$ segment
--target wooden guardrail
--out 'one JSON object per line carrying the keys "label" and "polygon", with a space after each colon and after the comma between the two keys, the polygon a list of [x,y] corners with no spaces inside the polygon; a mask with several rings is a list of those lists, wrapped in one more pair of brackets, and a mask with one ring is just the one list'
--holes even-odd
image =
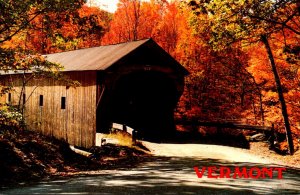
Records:
{"label": "wooden guardrail", "polygon": [[262,131],[271,131],[275,128],[272,126],[264,126],[252,125],[237,123],[222,121],[176,121],[176,124],[185,125],[203,126],[210,127],[224,128],[241,129],[253,130]]}
{"label": "wooden guardrail", "polygon": [[237,123],[230,122],[224,121],[207,121],[189,120],[178,120],[177,119],[176,124],[183,125],[202,126],[208,127],[227,128],[237,129],[252,130],[264,132],[265,134],[269,136],[269,138],[268,140],[270,144],[270,149],[274,149],[274,145],[276,138],[276,134],[274,126],[274,124],[271,125],[273,126],[264,126],[252,125]]}

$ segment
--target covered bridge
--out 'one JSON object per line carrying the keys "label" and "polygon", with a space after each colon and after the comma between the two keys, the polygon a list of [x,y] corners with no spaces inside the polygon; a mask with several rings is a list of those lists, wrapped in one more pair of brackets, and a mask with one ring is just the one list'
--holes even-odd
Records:
{"label": "covered bridge", "polygon": [[[51,62],[60,63],[64,68],[64,73],[72,79],[80,82],[81,86],[74,88],[52,79],[32,80],[26,85],[24,98],[28,98],[25,108],[25,115],[29,128],[59,138],[63,138],[71,144],[84,147],[89,147],[95,144],[96,132],[108,132],[112,122],[124,124],[138,130],[139,134],[145,138],[165,135],[175,130],[173,111],[183,91],[184,85],[184,77],[189,72],[151,39],[143,40],[113,45],[96,47],[46,55],[46,59]],[[0,80],[2,85],[11,85],[15,87],[15,91],[6,95],[6,101],[12,104],[17,104],[21,83],[21,75],[15,74],[9,75],[2,75]]]}

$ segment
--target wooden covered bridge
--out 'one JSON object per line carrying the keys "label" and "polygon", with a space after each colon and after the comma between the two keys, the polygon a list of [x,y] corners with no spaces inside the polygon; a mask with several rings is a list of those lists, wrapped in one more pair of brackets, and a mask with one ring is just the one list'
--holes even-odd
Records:
{"label": "wooden covered bridge", "polygon": [[[108,132],[112,122],[123,123],[137,130],[145,136],[159,136],[175,130],[173,111],[183,91],[184,85],[184,78],[189,72],[151,39],[138,41],[106,46],[96,47],[46,55],[47,61],[58,63],[64,66],[64,74],[80,82],[81,86],[74,88],[52,79],[33,79],[26,85],[24,99],[26,99],[25,114],[29,128],[59,138],[63,138],[71,144],[84,147],[89,147],[95,144],[96,132]],[[7,74],[0,77],[1,85],[14,86],[15,90],[6,95],[6,102],[12,104],[17,104],[20,94],[22,83],[22,74]]]}

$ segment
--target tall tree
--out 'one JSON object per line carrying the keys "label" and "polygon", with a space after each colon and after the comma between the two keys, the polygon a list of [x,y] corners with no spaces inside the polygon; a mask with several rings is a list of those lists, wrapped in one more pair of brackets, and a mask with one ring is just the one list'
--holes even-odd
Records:
{"label": "tall tree", "polygon": [[[113,30],[117,30],[117,28],[120,28],[120,30],[124,29],[126,31],[124,32],[120,32],[125,34],[119,34],[120,38],[122,37],[122,41],[133,41],[138,39],[138,29],[140,24],[141,10],[141,1],[139,0],[120,0],[118,5],[118,9],[115,14],[114,19],[116,27],[112,25],[112,28],[116,28]],[[119,22],[121,22],[121,25],[118,25]],[[122,27],[122,28],[119,27],[123,26]]]}
{"label": "tall tree", "polygon": [[[46,61],[42,55],[31,52],[20,47],[15,47],[11,48],[4,44],[6,42],[17,36],[28,28],[34,20],[42,15],[47,16],[53,13],[69,13],[69,12],[77,9],[83,5],[84,1],[82,0],[43,0],[45,1],[37,0],[28,0],[22,1],[18,0],[12,1],[0,0],[0,6],[1,10],[0,15],[0,69],[1,73],[9,71],[17,72],[23,75],[23,82],[21,87],[19,109],[22,111],[24,107],[21,103],[21,98],[23,98],[24,90],[25,86],[30,78],[41,76],[48,76],[57,79],[59,78],[59,71],[62,67],[60,65]],[[26,74],[29,70],[32,74],[28,78]]]}
{"label": "tall tree", "polygon": [[[34,58],[34,55],[25,53],[23,49],[11,48],[4,47],[4,42],[11,39],[20,33],[27,28],[33,20],[40,16],[56,12],[68,12],[79,8],[85,2],[82,0],[44,0],[46,1],[34,0],[23,1],[19,0],[13,1],[0,0],[0,6],[1,10],[0,15],[0,47],[1,51],[0,66],[0,70],[28,70],[36,66],[35,62],[31,67],[29,63],[22,63],[22,60],[25,61],[28,59],[32,61],[37,61],[41,60],[43,61],[39,55]],[[42,61],[41,65],[45,64]]]}
{"label": "tall tree", "polygon": [[38,0],[28,0],[24,1],[18,0],[10,1],[4,0],[0,0],[0,6],[1,10],[0,15],[0,43],[9,40],[14,36],[19,33],[27,27],[30,23],[32,21],[37,17],[43,14],[49,13],[62,12],[66,12],[71,11],[78,8],[82,6],[85,1],[83,0],[42,0],[44,1]]}
{"label": "tall tree", "polygon": [[292,0],[254,0],[248,1],[240,0],[242,1],[228,0],[213,0],[205,1],[199,0],[201,1],[190,1],[189,4],[195,12],[196,16],[200,13],[205,13],[209,15],[211,30],[211,44],[218,50],[223,49],[229,45],[241,41],[252,43],[260,41],[265,45],[266,50],[274,76],[280,103],[286,131],[286,135],[289,146],[290,155],[294,153],[294,148],[291,129],[285,99],[283,93],[280,77],[279,77],[271,46],[270,46],[269,41],[273,34],[283,30],[287,29],[294,33],[299,34],[299,25],[293,25],[299,23],[296,19],[299,15],[299,5],[298,1]]}
{"label": "tall tree", "polygon": [[7,41],[2,45],[8,48],[21,47],[27,50],[33,51],[44,54],[49,53],[72,50],[80,48],[99,46],[102,38],[108,27],[111,15],[107,12],[103,11],[96,7],[89,7],[85,5],[80,8],[72,11],[67,14],[64,12],[42,14],[31,21],[29,26],[16,36],[9,41]]}
{"label": "tall tree", "polygon": [[110,44],[124,42],[153,37],[156,28],[158,24],[162,19],[162,12],[163,12],[162,8],[166,2],[158,3],[154,0],[152,0],[149,2],[143,2],[139,0],[121,0],[118,5],[118,9],[115,13],[111,22],[109,32],[105,35],[103,39],[102,44]]}

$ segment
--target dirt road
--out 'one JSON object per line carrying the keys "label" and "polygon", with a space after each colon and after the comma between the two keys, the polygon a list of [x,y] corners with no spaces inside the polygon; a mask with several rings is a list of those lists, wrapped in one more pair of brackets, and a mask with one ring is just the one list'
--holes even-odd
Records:
{"label": "dirt road", "polygon": [[268,159],[266,159],[250,154],[244,149],[216,145],[196,144],[161,144],[146,142],[144,142],[144,145],[151,150],[152,154],[159,156],[165,156],[188,157],[197,157],[205,159],[215,159],[236,162],[271,163]]}
{"label": "dirt road", "polygon": [[0,194],[100,194],[135,194],[139,195],[148,194],[247,194],[300,194],[300,169],[288,168],[283,174],[283,179],[245,179],[221,178],[215,179],[205,176],[198,178],[194,170],[194,166],[202,167],[207,166],[244,167],[269,167],[274,165],[266,159],[261,158],[248,154],[246,150],[238,149],[229,147],[208,145],[186,144],[182,145],[174,144],[156,144],[147,142],[146,144],[153,152],[156,156],[151,158],[148,162],[142,164],[135,168],[103,171],[99,171],[96,175],[86,175],[64,179],[49,181],[45,181],[28,186],[19,188],[2,190]]}

